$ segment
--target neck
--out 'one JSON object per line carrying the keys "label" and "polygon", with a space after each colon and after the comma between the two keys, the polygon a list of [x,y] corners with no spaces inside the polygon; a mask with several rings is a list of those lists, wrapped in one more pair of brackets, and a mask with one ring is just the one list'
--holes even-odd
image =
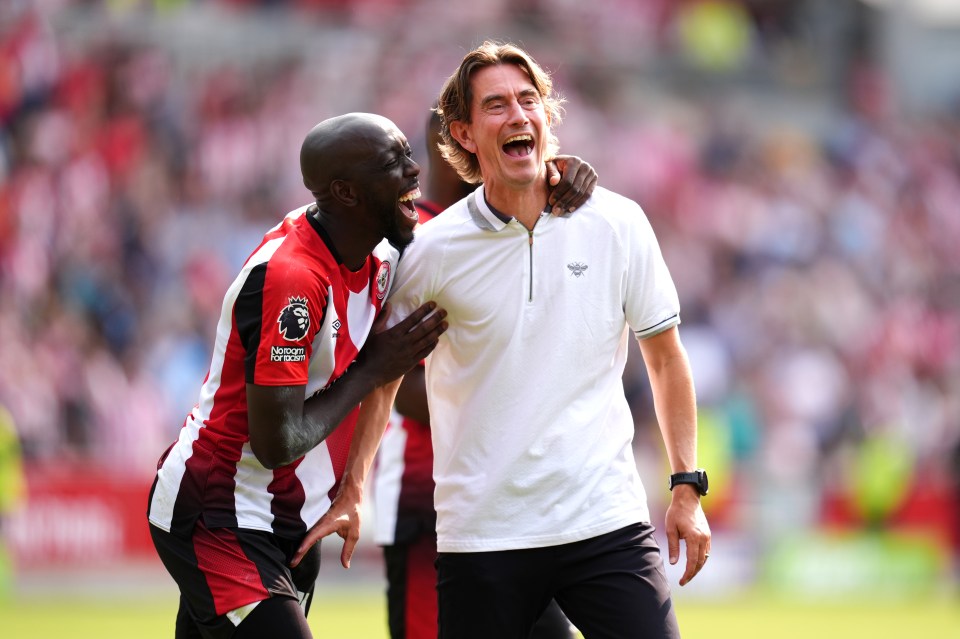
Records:
{"label": "neck", "polygon": [[533,228],[547,204],[547,191],[545,185],[539,181],[540,186],[532,185],[516,190],[508,188],[491,188],[485,184],[484,194],[490,204],[498,210],[517,219],[527,229]]}
{"label": "neck", "polygon": [[323,228],[342,262],[349,270],[355,271],[361,268],[370,254],[382,238],[370,237],[359,231],[355,226],[342,224],[338,216],[329,214],[318,208],[314,214],[315,218]]}

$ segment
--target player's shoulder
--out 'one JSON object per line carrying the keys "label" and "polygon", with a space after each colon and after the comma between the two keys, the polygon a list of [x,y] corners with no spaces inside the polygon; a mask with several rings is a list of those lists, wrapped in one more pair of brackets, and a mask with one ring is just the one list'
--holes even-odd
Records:
{"label": "player's shoulder", "polygon": [[424,224],[419,225],[415,232],[415,239],[414,244],[420,243],[421,245],[441,241],[453,234],[466,223],[470,221],[466,198],[451,205]]}
{"label": "player's shoulder", "polygon": [[392,244],[387,239],[383,239],[374,249],[372,253],[373,258],[380,262],[391,262],[395,264],[398,260],[401,253],[399,249]]}
{"label": "player's shoulder", "polygon": [[643,214],[642,208],[637,202],[621,194],[598,185],[595,189],[588,201],[587,204],[604,214],[613,216],[620,215],[634,215],[638,213]]}
{"label": "player's shoulder", "polygon": [[580,208],[563,216],[568,222],[581,227],[585,232],[592,233],[604,232],[601,229],[607,229],[611,232],[619,234],[624,232],[638,224],[643,225],[647,223],[646,216],[638,203],[631,199],[611,190],[597,186],[589,198]]}

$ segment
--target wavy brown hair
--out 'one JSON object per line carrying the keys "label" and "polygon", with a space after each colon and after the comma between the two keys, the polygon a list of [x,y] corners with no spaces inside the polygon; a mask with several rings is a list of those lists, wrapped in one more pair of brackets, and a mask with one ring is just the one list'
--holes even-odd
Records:
{"label": "wavy brown hair", "polygon": [[554,93],[552,80],[549,73],[545,70],[527,53],[514,44],[486,41],[466,55],[455,72],[447,79],[441,91],[436,110],[442,119],[441,133],[443,141],[439,146],[442,154],[464,181],[473,184],[482,182],[480,166],[476,156],[462,147],[451,135],[449,125],[454,121],[470,123],[473,94],[470,82],[473,74],[478,70],[490,66],[512,64],[524,70],[541,97],[548,119],[546,155],[549,160],[559,151],[559,142],[553,129],[561,120],[563,99]]}

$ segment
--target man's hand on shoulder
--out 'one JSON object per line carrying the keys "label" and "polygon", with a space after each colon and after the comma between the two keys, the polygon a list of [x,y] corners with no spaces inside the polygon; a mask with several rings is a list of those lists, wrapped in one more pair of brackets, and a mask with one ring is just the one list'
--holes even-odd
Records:
{"label": "man's hand on shoulder", "polygon": [[598,175],[591,165],[577,156],[559,155],[547,162],[547,177],[551,190],[548,201],[552,208],[552,213],[559,216],[577,209],[590,198],[597,183]]}
{"label": "man's hand on shoulder", "polygon": [[437,307],[434,302],[426,302],[407,317],[391,328],[386,328],[390,312],[390,304],[385,305],[384,310],[375,322],[367,339],[356,361],[378,378],[378,385],[397,379],[403,375],[429,355],[436,346],[440,336],[447,330],[446,311]]}

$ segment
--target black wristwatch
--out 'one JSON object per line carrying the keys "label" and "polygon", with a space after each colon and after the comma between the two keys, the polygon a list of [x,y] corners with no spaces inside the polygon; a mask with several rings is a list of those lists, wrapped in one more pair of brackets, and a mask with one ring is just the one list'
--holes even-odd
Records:
{"label": "black wristwatch", "polygon": [[677,484],[691,484],[695,485],[700,495],[703,496],[708,494],[709,487],[708,478],[706,471],[702,469],[698,469],[692,472],[683,472],[670,475],[669,482],[669,487],[671,491]]}

